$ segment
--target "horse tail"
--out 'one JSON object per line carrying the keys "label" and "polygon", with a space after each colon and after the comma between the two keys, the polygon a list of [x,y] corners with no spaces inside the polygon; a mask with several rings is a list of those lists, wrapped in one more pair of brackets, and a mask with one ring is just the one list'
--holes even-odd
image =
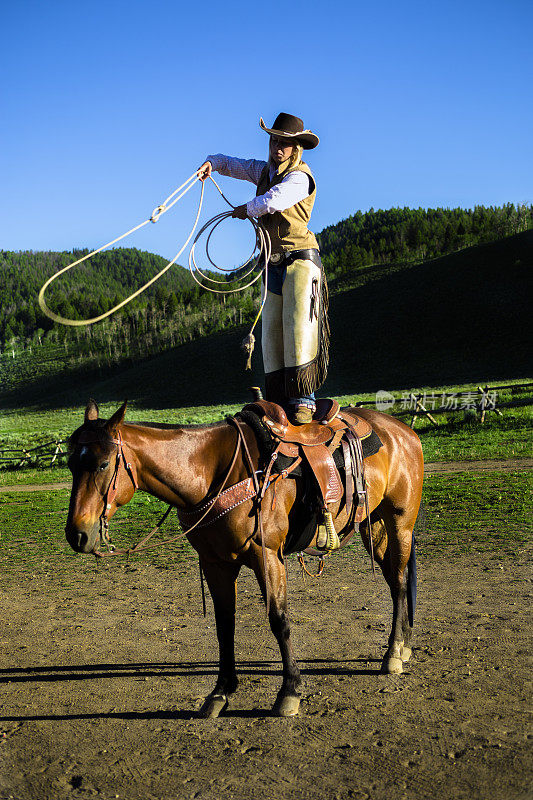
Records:
{"label": "horse tail", "polygon": [[424,535],[426,528],[427,510],[425,504],[422,502],[416,519],[412,536],[412,540],[410,557],[407,566],[407,593],[408,615],[409,623],[411,627],[413,626],[415,609],[416,608],[417,586],[416,542],[415,533]]}
{"label": "horse tail", "polygon": [[411,551],[407,567],[407,584],[406,589],[409,625],[413,628],[414,620],[414,615],[416,606],[417,590],[417,575],[416,552],[416,541],[414,531],[412,535]]}

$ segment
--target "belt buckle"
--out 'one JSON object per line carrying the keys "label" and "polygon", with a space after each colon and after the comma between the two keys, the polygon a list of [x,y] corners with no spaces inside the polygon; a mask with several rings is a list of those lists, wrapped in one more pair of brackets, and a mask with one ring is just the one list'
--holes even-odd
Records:
{"label": "belt buckle", "polygon": [[270,256],[270,262],[274,265],[278,265],[282,260],[284,256],[284,254],[280,253],[275,253]]}

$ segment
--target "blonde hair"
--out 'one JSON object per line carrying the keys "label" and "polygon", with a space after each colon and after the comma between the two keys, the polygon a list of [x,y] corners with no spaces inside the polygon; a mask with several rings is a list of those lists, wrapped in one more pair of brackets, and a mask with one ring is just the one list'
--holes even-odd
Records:
{"label": "blonde hair", "polygon": [[303,151],[303,146],[297,143],[293,147],[293,151],[289,159],[289,169],[296,166],[302,161]]}
{"label": "blonde hair", "polygon": [[[299,143],[295,143],[291,154],[288,160],[288,169],[291,169],[300,164],[302,160],[303,152],[304,148]],[[269,152],[267,162],[268,160],[269,167],[272,163],[270,152],[270,144],[269,146]]]}

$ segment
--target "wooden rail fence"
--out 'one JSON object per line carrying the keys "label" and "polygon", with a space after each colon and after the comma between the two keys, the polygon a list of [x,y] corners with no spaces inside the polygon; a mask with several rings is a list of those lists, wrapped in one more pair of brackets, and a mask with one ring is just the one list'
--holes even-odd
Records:
{"label": "wooden rail fence", "polygon": [[[529,392],[533,391],[533,383],[529,383],[493,386],[478,386],[477,389],[453,393],[429,391],[422,393],[404,393],[401,398],[394,398],[395,402],[386,412],[398,418],[405,418],[410,417],[410,427],[414,428],[416,421],[419,417],[426,417],[436,428],[439,424],[435,416],[457,412],[473,411],[479,415],[480,422],[483,424],[489,411],[503,417],[501,409],[524,407],[533,405],[533,399],[532,395],[500,403],[497,398],[498,392],[505,391],[512,394]],[[361,401],[356,403],[354,407],[375,406],[377,401]],[[445,401],[443,405],[434,406],[439,397]],[[394,410],[399,403],[400,411]]]}
{"label": "wooden rail fence", "polygon": [[66,440],[56,440],[31,448],[4,448],[0,450],[0,466],[17,467],[36,465],[41,465],[46,462],[50,466],[60,458],[66,454]]}
{"label": "wooden rail fence", "polygon": [[[439,424],[435,417],[441,415],[470,410],[478,414],[480,422],[484,424],[487,414],[492,412],[502,417],[501,409],[531,406],[533,402],[532,395],[500,403],[497,399],[497,393],[504,390],[511,393],[525,393],[533,391],[533,383],[526,383],[498,386],[479,386],[474,390],[452,393],[435,392],[413,393],[404,393],[400,399],[394,398],[394,405],[386,411],[393,416],[400,418],[410,418],[410,427],[414,428],[416,422],[420,417],[428,419],[435,427]],[[58,439],[30,448],[0,448],[0,467],[14,468],[33,465],[39,466],[45,464],[51,465],[65,457],[67,440]],[[353,407],[376,406],[376,401],[358,401]],[[435,408],[435,402],[439,396],[449,401]],[[400,411],[393,410],[399,403]]]}

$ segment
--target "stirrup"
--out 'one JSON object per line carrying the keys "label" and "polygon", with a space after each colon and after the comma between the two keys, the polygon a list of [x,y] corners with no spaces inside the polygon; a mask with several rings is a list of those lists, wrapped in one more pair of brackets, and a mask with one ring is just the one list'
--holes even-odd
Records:
{"label": "stirrup", "polygon": [[318,526],[318,530],[316,542],[317,548],[321,550],[328,551],[335,550],[340,548],[340,541],[337,533],[335,529],[331,513],[325,510],[323,513],[323,523]]}

